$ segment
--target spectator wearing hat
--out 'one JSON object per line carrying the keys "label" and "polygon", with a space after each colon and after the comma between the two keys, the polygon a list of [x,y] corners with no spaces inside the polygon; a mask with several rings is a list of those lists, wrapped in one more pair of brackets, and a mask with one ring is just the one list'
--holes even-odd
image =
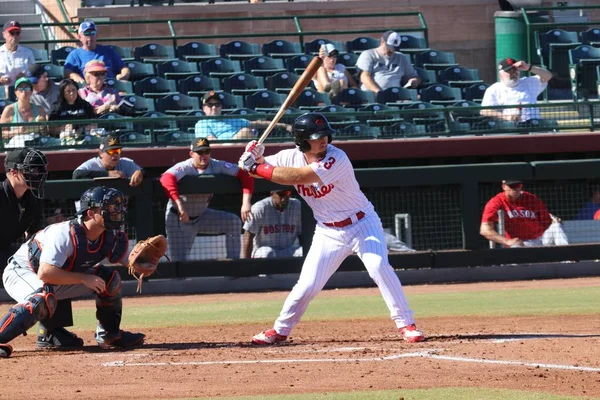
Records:
{"label": "spectator wearing hat", "polygon": [[26,76],[29,79],[33,85],[33,92],[31,98],[32,103],[43,108],[47,115],[49,115],[53,107],[58,100],[59,96],[59,89],[57,84],[53,81],[48,79],[48,75],[43,65],[38,64],[34,64],[29,66]]}
{"label": "spectator wearing hat", "polygon": [[376,92],[393,87],[401,87],[400,82],[404,77],[407,81],[406,87],[417,88],[421,82],[420,78],[407,57],[396,51],[401,41],[401,37],[397,32],[391,31],[386,31],[381,38],[379,47],[362,52],[359,57],[356,65],[360,72],[361,89]]}
{"label": "spectator wearing hat", "polygon": [[[91,104],[84,100],[79,96],[77,84],[72,80],[67,78],[62,80],[58,86],[59,97],[50,114],[49,119],[51,121],[57,120],[74,121],[84,119],[92,119],[96,117],[96,113]],[[56,132],[70,132],[79,133],[81,126],[70,123],[62,126],[53,126]],[[91,129],[95,125],[87,125],[87,129]]]}
{"label": "spectator wearing hat", "polygon": [[[489,200],[484,209],[479,233],[488,240],[501,244],[507,247],[522,247],[558,245],[569,245],[569,241],[562,227],[560,219],[550,214],[544,202],[535,195],[523,190],[523,182],[519,180],[502,180],[502,187],[503,191]],[[494,225],[499,222],[498,211],[503,211],[504,217],[504,235],[497,232]]]}
{"label": "spectator wearing hat", "polygon": [[84,70],[85,80],[87,85],[79,90],[79,95],[86,101],[91,104],[97,115],[102,115],[110,112],[119,113],[120,109],[120,104],[121,98],[117,90],[107,85],[105,81],[107,70],[103,61],[94,59],[87,63]]}
{"label": "spectator wearing hat", "polygon": [[143,169],[132,160],[121,156],[122,150],[122,146],[118,137],[108,135],[102,139],[99,149],[99,155],[85,162],[75,169],[73,173],[73,179],[113,178],[118,179],[129,179],[129,185],[134,187],[140,185],[143,181]]}
{"label": "spectator wearing hat", "polygon": [[80,24],[78,31],[78,38],[82,44],[81,47],[70,52],[65,62],[64,69],[65,77],[70,78],[78,83],[82,83],[86,81],[84,74],[86,65],[92,60],[96,59],[104,62],[108,78],[113,78],[119,80],[128,80],[130,75],[130,70],[117,53],[112,48],[95,43],[97,40],[97,29],[94,21],[86,20]]}
{"label": "spectator wearing hat", "polygon": [[[226,259],[240,259],[242,222],[249,220],[251,216],[251,199],[254,187],[254,179],[246,172],[239,169],[236,163],[231,163],[211,158],[211,148],[208,138],[195,138],[190,145],[189,158],[172,166],[161,176],[160,181],[169,199],[166,211],[166,231],[169,253],[172,261],[182,261],[192,259],[189,254],[198,233],[217,235],[224,234],[226,243]],[[199,177],[204,175],[227,175],[236,177],[241,181],[242,191],[241,221],[237,215],[228,212],[207,208],[213,193],[188,194],[181,196],[178,189],[178,181],[187,176]]]}
{"label": "spectator wearing hat", "polygon": [[[220,118],[216,119],[208,118],[204,118],[198,121],[195,126],[195,137],[198,138],[204,137],[211,140],[224,140],[251,139],[255,137],[254,129],[264,129],[269,125],[269,121],[251,121],[244,118],[231,118]],[[205,94],[202,99],[202,105],[204,114],[208,117],[219,117],[222,115],[221,100],[217,92],[211,91]],[[291,131],[291,125],[282,123],[278,123],[275,127]]]}
{"label": "spectator wearing hat", "polygon": [[340,91],[349,87],[359,87],[352,76],[343,64],[337,63],[337,59],[339,52],[333,44],[326,44],[322,46],[322,51],[324,52],[323,65],[319,68],[313,81],[317,90],[320,92],[324,92],[329,93],[330,98],[334,98]]}
{"label": "spectator wearing hat", "polygon": [[8,98],[7,86],[12,86],[18,78],[24,76],[29,66],[35,64],[35,58],[33,53],[29,48],[19,45],[21,38],[21,26],[19,22],[12,20],[4,23],[2,34],[5,41],[4,45],[0,46],[0,84],[5,86],[6,96]]}
{"label": "spectator wearing hat", "polygon": [[[523,104],[533,104],[537,103],[537,97],[546,89],[548,82],[552,77],[552,73],[542,67],[534,66],[523,61],[517,61],[511,58],[506,58],[501,60],[498,66],[498,71],[500,81],[493,84],[485,91],[481,106],[489,106],[518,105],[514,108],[481,110],[482,115],[507,121],[520,122],[524,122],[531,119],[540,119],[539,108],[522,108],[517,106]],[[530,72],[536,75],[528,77],[520,77],[520,71]]]}
{"label": "spectator wearing hat", "polygon": [[[15,82],[15,94],[18,101],[5,107],[0,118],[0,123],[6,124],[10,123],[14,124],[18,124],[30,122],[41,122],[47,119],[46,113],[43,108],[32,103],[31,98],[33,90],[33,84],[28,78],[22,77]],[[11,140],[4,146],[11,148],[26,147],[25,141],[34,139],[39,134],[45,132],[46,127],[40,126],[29,126],[17,125],[3,128],[2,138]]]}

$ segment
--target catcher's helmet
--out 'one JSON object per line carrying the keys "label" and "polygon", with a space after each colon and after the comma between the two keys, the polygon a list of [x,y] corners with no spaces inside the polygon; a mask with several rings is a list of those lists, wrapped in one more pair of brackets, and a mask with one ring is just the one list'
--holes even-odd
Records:
{"label": "catcher's helmet", "polygon": [[328,143],[331,143],[332,139],[332,134],[334,134],[335,130],[331,128],[326,118],[322,114],[316,113],[307,113],[298,117],[294,122],[292,129],[292,133],[294,140],[294,142],[299,150],[303,152],[310,150],[310,146],[307,140],[319,139],[325,136],[328,136]]}
{"label": "catcher's helmet", "polygon": [[16,150],[7,154],[5,161],[5,171],[17,170],[23,173],[24,179],[28,187],[31,191],[34,197],[39,198],[43,198],[44,192],[44,186],[48,173],[47,167],[48,163],[46,156],[41,151],[31,148],[25,148],[21,150]]}
{"label": "catcher's helmet", "polygon": [[104,226],[108,229],[120,229],[124,222],[127,211],[127,197],[120,191],[116,189],[102,186],[90,188],[81,195],[80,202],[80,208],[79,213],[82,214],[89,209],[94,208],[100,208],[104,222]]}

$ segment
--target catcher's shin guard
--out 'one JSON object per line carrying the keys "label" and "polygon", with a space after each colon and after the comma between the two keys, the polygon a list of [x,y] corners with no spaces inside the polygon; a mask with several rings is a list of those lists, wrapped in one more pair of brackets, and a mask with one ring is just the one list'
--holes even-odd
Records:
{"label": "catcher's shin guard", "polygon": [[121,277],[116,269],[101,265],[96,269],[95,274],[103,279],[106,283],[106,288],[104,292],[96,297],[96,314],[99,324],[96,333],[96,339],[99,341],[107,337],[118,337],[120,334],[120,327],[122,311],[121,284]]}
{"label": "catcher's shin guard", "polygon": [[28,330],[39,320],[47,317],[51,317],[56,307],[56,300],[54,295],[51,290],[45,291],[44,288],[40,288],[27,298],[27,303],[20,303],[12,307],[0,320],[0,343],[7,343]]}

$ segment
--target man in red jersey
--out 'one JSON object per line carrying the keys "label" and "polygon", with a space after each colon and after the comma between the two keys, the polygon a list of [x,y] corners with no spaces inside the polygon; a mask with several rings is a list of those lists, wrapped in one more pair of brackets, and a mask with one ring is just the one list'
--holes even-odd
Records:
{"label": "man in red jersey", "polygon": [[[484,209],[479,233],[487,239],[508,247],[563,245],[568,245],[569,241],[558,218],[549,213],[545,205],[537,196],[523,190],[523,182],[515,180],[503,180],[502,185],[503,191],[489,200]],[[504,218],[504,237],[495,230],[495,224],[499,221],[498,211],[503,210]]]}

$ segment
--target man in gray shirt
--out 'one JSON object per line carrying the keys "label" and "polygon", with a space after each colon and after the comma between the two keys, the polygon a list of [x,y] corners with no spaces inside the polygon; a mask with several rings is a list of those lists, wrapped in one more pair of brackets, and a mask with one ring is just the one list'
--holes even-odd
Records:
{"label": "man in gray shirt", "polygon": [[132,160],[121,156],[122,150],[122,146],[118,137],[109,135],[102,139],[99,149],[99,155],[81,164],[73,173],[73,179],[90,179],[102,177],[110,177],[130,180],[130,186],[137,186],[141,184],[143,180],[143,169]]}
{"label": "man in gray shirt", "polygon": [[54,105],[57,103],[59,95],[58,85],[53,81],[48,79],[48,75],[43,65],[34,64],[30,66],[26,75],[33,85],[33,93],[31,97],[31,102],[36,105],[41,107],[45,110],[47,115],[50,115]]}
{"label": "man in gray shirt", "polygon": [[421,81],[417,73],[412,66],[408,58],[401,53],[396,52],[396,48],[400,45],[401,37],[397,32],[391,31],[386,31],[381,38],[379,47],[362,52],[358,58],[356,66],[360,71],[361,89],[372,91],[376,93],[382,90],[393,87],[401,87],[400,82],[404,76],[407,80],[405,87],[415,88],[419,85]]}

